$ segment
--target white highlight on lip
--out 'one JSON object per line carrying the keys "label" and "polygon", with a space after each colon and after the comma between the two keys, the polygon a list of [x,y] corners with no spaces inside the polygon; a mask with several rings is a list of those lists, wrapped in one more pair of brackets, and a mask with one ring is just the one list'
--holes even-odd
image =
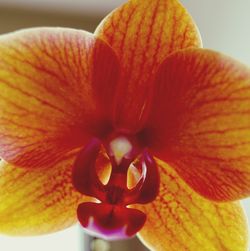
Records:
{"label": "white highlight on lip", "polygon": [[119,137],[117,138],[116,138],[110,142],[110,147],[111,151],[113,154],[115,159],[118,164],[121,162],[122,158],[126,156],[132,150],[132,146],[130,142],[129,142],[127,138],[123,137]]}
{"label": "white highlight on lip", "polygon": [[83,228],[83,231],[87,234],[91,235],[91,236],[103,239],[109,241],[111,241],[123,239],[127,239],[128,237],[127,233],[126,235],[127,228],[127,224],[125,225],[121,228],[110,230],[103,228],[99,225],[96,222],[93,216],[90,216],[88,220],[88,224],[87,227]]}

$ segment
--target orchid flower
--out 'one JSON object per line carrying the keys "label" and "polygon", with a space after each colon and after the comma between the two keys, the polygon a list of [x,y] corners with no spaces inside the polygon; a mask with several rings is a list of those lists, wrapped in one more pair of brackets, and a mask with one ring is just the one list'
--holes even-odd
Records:
{"label": "orchid flower", "polygon": [[65,28],[32,28],[0,36],[0,155],[2,159],[0,173],[0,232],[13,235],[33,235],[53,232],[70,226],[78,220],[87,232],[106,239],[128,238],[136,234],[150,250],[246,251],[248,236],[245,214],[238,200],[250,196],[250,69],[233,59],[218,52],[202,48],[199,33],[190,15],[177,0],[130,0],[107,16],[93,34],[84,31]]}

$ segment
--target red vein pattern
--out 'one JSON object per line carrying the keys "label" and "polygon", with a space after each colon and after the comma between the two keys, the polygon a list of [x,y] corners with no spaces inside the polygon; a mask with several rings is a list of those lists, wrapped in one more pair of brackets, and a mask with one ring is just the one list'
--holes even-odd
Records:
{"label": "red vein pattern", "polygon": [[83,202],[82,195],[73,188],[71,180],[71,168],[75,158],[75,152],[71,152],[66,155],[62,161],[52,168],[39,170],[36,169],[30,170],[18,168],[2,161],[0,165],[0,193],[0,199],[2,203],[0,203],[0,232],[12,235],[34,235],[43,234],[60,230],[70,226],[76,222],[76,210],[79,203]]}
{"label": "red vein pattern", "polygon": [[[95,129],[95,125],[100,128],[101,119],[106,121],[112,119],[112,112],[111,107],[116,83],[119,75],[117,58],[109,47],[93,35],[83,31],[59,28],[39,28],[20,31],[0,37],[0,156],[7,161],[23,167],[49,167],[60,161],[67,152],[79,146],[83,146]],[[94,115],[98,116],[99,121],[95,121]]]}
{"label": "red vein pattern", "polygon": [[171,251],[181,250],[190,251],[198,250],[207,251],[247,251],[248,238],[247,235],[247,224],[245,220],[245,216],[242,208],[240,204],[235,202],[222,203],[218,203],[205,199],[193,191],[171,167],[162,162],[158,161],[160,170],[161,184],[159,195],[153,203],[140,207],[147,215],[147,220],[145,225],[138,235],[142,242],[152,250],[162,251],[166,250]]}
{"label": "red vein pattern", "polygon": [[115,10],[102,21],[95,33],[112,47],[118,56],[122,70],[122,77],[120,82],[116,99],[116,122],[118,126],[132,130],[138,130],[142,126],[147,113],[151,93],[153,86],[151,79],[162,61],[164,60],[167,55],[179,49],[190,47],[199,47],[201,44],[199,34],[190,16],[178,1],[172,0],[157,0],[153,1],[135,0],[130,0],[121,7]]}
{"label": "red vein pattern", "polygon": [[155,150],[155,155],[173,166],[182,178],[194,189],[202,195],[210,199],[222,201],[239,199],[250,195],[250,69],[230,58],[218,53],[201,49],[190,49],[181,51],[171,55],[163,64],[160,69],[156,81],[155,98],[153,103],[152,113],[149,118],[148,127],[151,134],[151,148]]}

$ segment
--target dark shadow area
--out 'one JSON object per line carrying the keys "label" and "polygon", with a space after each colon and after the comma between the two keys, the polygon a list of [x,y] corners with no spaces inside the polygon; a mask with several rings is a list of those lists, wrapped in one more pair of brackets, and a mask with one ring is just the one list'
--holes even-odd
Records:
{"label": "dark shadow area", "polygon": [[20,29],[32,27],[47,26],[67,27],[74,28],[83,29],[89,31],[94,31],[96,27],[103,17],[97,17],[89,16],[84,13],[82,15],[64,14],[51,11],[49,12],[33,10],[27,10],[20,8],[0,7],[0,34],[5,33],[13,31]]}
{"label": "dark shadow area", "polygon": [[136,238],[131,238],[133,239],[121,241],[111,242],[111,251],[147,251],[148,249]]}

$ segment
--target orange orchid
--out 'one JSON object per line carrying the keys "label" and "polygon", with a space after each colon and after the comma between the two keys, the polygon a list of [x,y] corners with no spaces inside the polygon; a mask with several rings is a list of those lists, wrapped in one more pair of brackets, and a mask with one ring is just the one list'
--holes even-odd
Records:
{"label": "orange orchid", "polygon": [[243,251],[248,249],[247,225],[244,213],[239,202],[232,202],[250,196],[250,69],[230,58],[217,52],[202,49],[199,34],[192,19],[183,6],[176,0],[130,0],[105,18],[93,34],[84,31],[64,28],[40,28],[24,30],[0,36],[0,156],[5,160],[1,162],[0,223],[0,232],[15,235],[30,235],[48,233],[68,227],[78,220],[87,231],[101,237],[112,239],[126,238],[137,234],[144,244],[152,250],[166,250]]}

